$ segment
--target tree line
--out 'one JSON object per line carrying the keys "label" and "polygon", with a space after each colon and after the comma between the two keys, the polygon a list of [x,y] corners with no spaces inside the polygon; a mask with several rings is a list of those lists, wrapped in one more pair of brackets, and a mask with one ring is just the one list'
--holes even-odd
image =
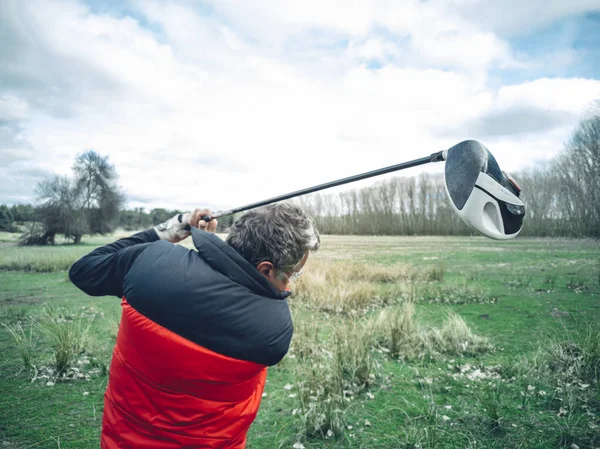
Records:
{"label": "tree line", "polygon": [[[91,150],[77,156],[73,168],[73,176],[55,176],[45,179],[36,186],[36,205],[0,205],[0,231],[18,231],[17,223],[27,223],[27,230],[20,241],[24,244],[54,244],[56,235],[61,234],[78,244],[84,234],[104,234],[114,231],[118,225],[127,230],[143,229],[162,223],[180,211],[158,208],[146,212],[143,208],[123,209],[124,195],[117,184],[117,171],[108,159]],[[314,193],[294,200],[313,216],[320,231],[325,234],[386,235],[467,235],[473,233],[458,217],[447,198],[443,175],[422,174],[416,177],[395,177],[377,183],[371,186],[333,194]],[[600,101],[597,101],[577,126],[562,152],[552,160],[512,175],[521,186],[527,213],[521,236],[543,236],[600,237]],[[220,220],[220,229],[227,230],[234,217],[224,217]]]}
{"label": "tree line", "polygon": [[[422,174],[417,177],[397,177],[382,181],[371,186],[335,194],[312,194],[297,200],[298,204],[311,212],[321,232],[329,234],[385,235],[466,235],[472,232],[455,214],[446,196],[443,175]],[[527,213],[521,235],[536,236],[600,237],[600,102],[596,102],[590,109],[576,128],[562,152],[555,158],[538,166],[512,174],[522,188],[522,198],[526,206]]]}

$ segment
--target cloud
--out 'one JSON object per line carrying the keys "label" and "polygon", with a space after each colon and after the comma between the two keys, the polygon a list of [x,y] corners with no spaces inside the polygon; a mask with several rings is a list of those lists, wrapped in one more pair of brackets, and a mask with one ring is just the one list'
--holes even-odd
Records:
{"label": "cloud", "polygon": [[464,127],[469,130],[469,134],[488,136],[496,136],[517,135],[523,133],[531,133],[551,130],[562,126],[569,125],[578,119],[578,115],[574,115],[563,111],[550,111],[541,109],[537,107],[528,107],[524,106],[501,111],[493,111]]}
{"label": "cloud", "polygon": [[6,166],[0,166],[0,179],[2,179],[2,183],[0,183],[0,196],[2,204],[24,204],[31,203],[35,195],[35,190],[37,183],[52,175],[52,171],[35,168],[30,168],[30,163],[23,161],[18,161]]}
{"label": "cloud", "polygon": [[[491,100],[489,107],[485,109],[483,113],[461,125],[460,130],[476,136],[511,136],[519,139],[523,133],[540,133],[563,128],[571,128],[577,123],[586,107],[590,104],[591,99],[600,97],[600,81],[580,79],[549,79],[545,78],[534,81],[500,88],[498,92]],[[456,134],[459,130],[450,127],[440,130],[444,134]]]}
{"label": "cloud", "polygon": [[442,3],[449,9],[453,10],[462,17],[473,22],[479,23],[481,27],[500,34],[511,35],[527,35],[540,28],[548,25],[562,18],[575,16],[588,12],[600,11],[600,3],[596,0],[575,0],[571,1],[555,0],[530,0],[526,1],[516,0],[507,0],[492,2],[484,0],[447,0]]}
{"label": "cloud", "polygon": [[23,135],[22,127],[16,122],[10,121],[0,121],[0,164],[4,165],[17,160],[29,159],[33,159],[34,153],[32,146]]}
{"label": "cloud", "polygon": [[26,101],[9,94],[4,95],[0,96],[0,121],[8,121],[21,120],[25,119],[28,115],[29,106]]}
{"label": "cloud", "polygon": [[[75,155],[90,148],[108,156],[120,175],[120,182],[132,206],[179,208],[207,204],[217,209],[237,206],[305,187],[422,156],[448,147],[475,134],[485,139],[498,159],[517,166],[545,149],[547,157],[559,150],[585,104],[598,94],[598,80],[547,78],[511,83],[501,79],[501,67],[517,71],[523,63],[504,36],[445,2],[299,2],[258,0],[250,2],[131,1],[127,11],[104,8],[99,12],[76,0],[0,1],[0,38],[9,44],[0,47],[0,121],[0,164],[11,183],[0,192],[0,203],[25,196],[42,173],[68,174]],[[25,167],[38,169],[37,174],[19,175]]]}

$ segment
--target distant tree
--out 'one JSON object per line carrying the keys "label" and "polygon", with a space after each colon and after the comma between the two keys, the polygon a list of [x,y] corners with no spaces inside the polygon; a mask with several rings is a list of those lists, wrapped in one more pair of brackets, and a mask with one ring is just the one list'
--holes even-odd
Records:
{"label": "distant tree", "polygon": [[118,224],[119,210],[123,202],[123,197],[117,185],[117,173],[115,167],[109,163],[107,156],[102,156],[91,149],[77,156],[73,168],[75,174],[73,187],[76,201],[80,203],[77,213],[79,219],[84,225],[78,229],[79,233],[72,235],[75,243],[79,243],[84,233],[97,234],[105,234],[113,231]]}
{"label": "distant tree", "polygon": [[[39,244],[54,244],[56,234],[64,234],[66,238],[71,238],[74,240],[86,230],[86,224],[80,212],[81,207],[81,203],[78,199],[72,181],[66,176],[55,175],[38,183],[36,190],[38,205],[38,214],[39,220],[42,226],[42,234],[39,236],[32,236],[30,240]],[[40,228],[35,228],[38,233]]]}
{"label": "distant tree", "polygon": [[143,208],[139,207],[132,210],[121,210],[119,217],[119,226],[123,227],[126,230],[130,231],[149,228],[153,225],[151,215],[145,212]]}
{"label": "distant tree", "polygon": [[176,212],[174,211],[172,212],[168,210],[161,208],[154,208],[150,213],[152,220],[152,224],[155,225],[159,224],[164,222],[173,216]]}
{"label": "distant tree", "polygon": [[15,231],[14,221],[14,217],[11,210],[8,206],[4,205],[0,205],[0,231],[11,232]]}
{"label": "distant tree", "polygon": [[80,243],[83,234],[105,234],[113,231],[118,223],[119,209],[124,199],[117,185],[117,174],[115,168],[108,161],[108,157],[103,157],[91,150],[77,156],[73,168],[74,178],[56,175],[39,182],[36,189],[38,207],[37,216],[41,226],[32,226],[21,240],[21,244],[54,244],[56,234],[62,234],[76,243]]}
{"label": "distant tree", "polygon": [[23,223],[35,221],[36,214],[34,206],[27,204],[25,205],[20,204],[16,205],[13,205],[10,209],[14,222]]}
{"label": "distant tree", "polygon": [[559,189],[557,193],[559,202],[562,207],[561,211],[566,219],[573,234],[580,236],[600,237],[600,102],[596,101],[575,130],[564,152],[556,160],[554,170],[555,175],[558,179]]}

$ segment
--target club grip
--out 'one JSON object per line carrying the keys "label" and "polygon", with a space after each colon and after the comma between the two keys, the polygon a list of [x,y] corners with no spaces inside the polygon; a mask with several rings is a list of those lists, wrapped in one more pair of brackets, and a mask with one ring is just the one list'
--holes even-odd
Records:
{"label": "club grip", "polygon": [[[201,219],[202,220],[206,222],[210,222],[213,218],[211,216],[207,215],[204,215],[206,216],[202,216]],[[188,223],[184,229],[187,231],[190,231],[191,229],[191,227]]]}

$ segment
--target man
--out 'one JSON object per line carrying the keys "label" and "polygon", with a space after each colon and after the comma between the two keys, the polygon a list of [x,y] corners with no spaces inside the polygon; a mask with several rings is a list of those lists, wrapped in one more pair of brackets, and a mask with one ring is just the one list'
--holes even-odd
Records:
{"label": "man", "polygon": [[[225,243],[215,235],[217,221],[203,222],[200,217],[211,214],[208,210],[197,210],[190,214],[180,215],[159,226],[97,249],[75,263],[68,274],[77,287],[92,296],[112,295],[122,298],[122,317],[111,364],[104,410],[101,443],[103,449],[128,448],[161,449],[188,448],[245,448],[247,432],[258,411],[266,377],[266,367],[277,364],[288,351],[293,329],[287,298],[289,280],[301,274],[310,251],[318,250],[321,241],[312,221],[300,208],[287,204],[277,204],[250,211],[235,221]],[[191,235],[197,252],[175,244]]]}

